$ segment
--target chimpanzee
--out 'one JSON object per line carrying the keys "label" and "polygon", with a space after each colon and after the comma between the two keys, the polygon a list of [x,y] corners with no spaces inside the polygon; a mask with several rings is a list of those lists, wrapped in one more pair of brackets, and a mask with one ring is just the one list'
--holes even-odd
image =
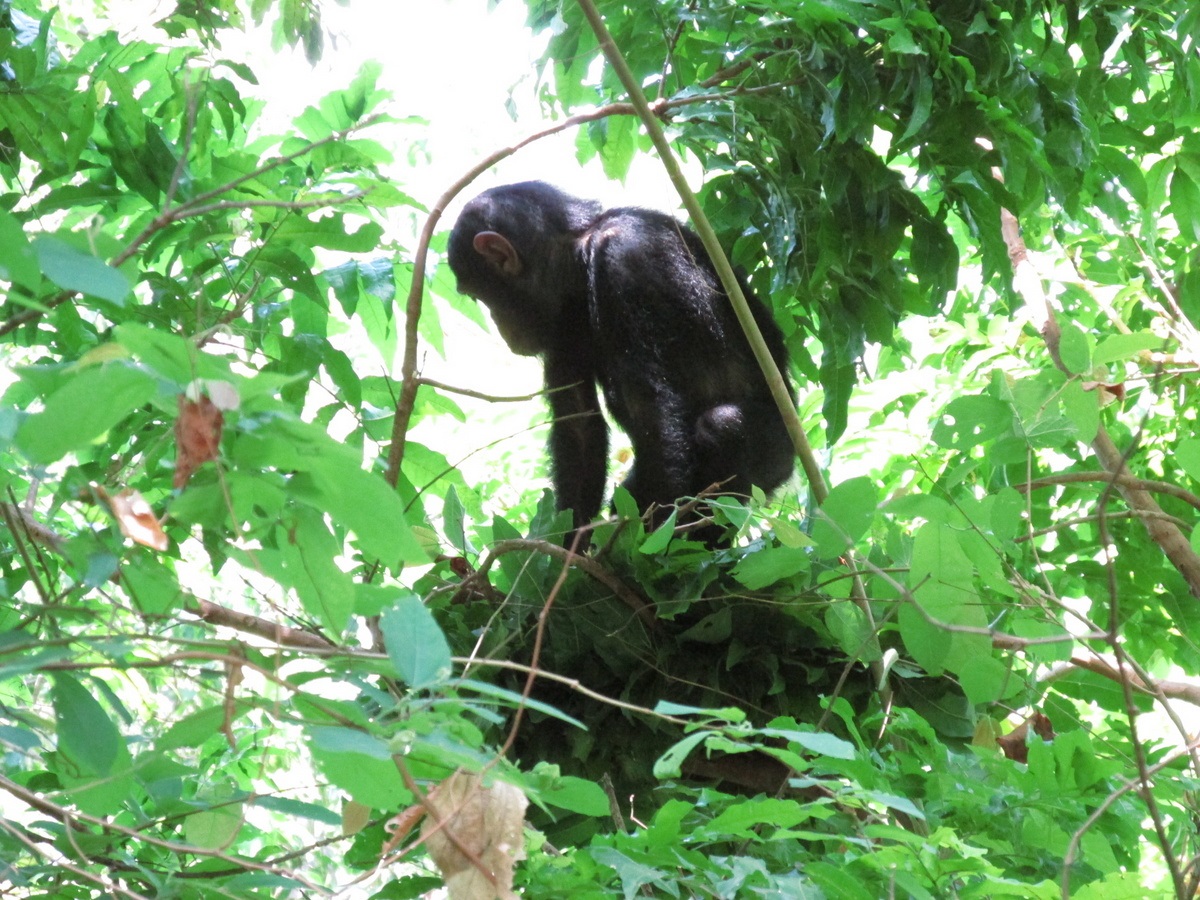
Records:
{"label": "chimpanzee", "polygon": [[[603,209],[598,202],[575,198],[544,182],[532,181],[492,188],[468,202],[452,231],[447,255],[460,292],[484,302],[509,349],[520,355],[541,355],[553,420],[549,441],[557,508],[573,510],[575,529],[591,521],[601,509],[606,479],[608,431],[597,396],[597,381],[609,412],[631,438],[635,460],[624,484],[643,512],[652,504],[668,505],[721,481],[723,493],[748,494],[752,483],[769,492],[790,477],[795,456],[785,425],[698,235],[666,214],[638,208]],[[776,364],[787,373],[787,359],[779,327],[742,280],[741,284]],[[701,537],[712,545],[718,534],[707,528]]]}

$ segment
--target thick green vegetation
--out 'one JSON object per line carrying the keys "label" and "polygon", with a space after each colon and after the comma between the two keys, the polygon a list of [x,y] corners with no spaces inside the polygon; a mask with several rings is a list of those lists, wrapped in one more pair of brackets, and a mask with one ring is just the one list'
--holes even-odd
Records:
{"label": "thick green vegetation", "polygon": [[[455,467],[478,446],[459,387],[421,381],[417,363],[481,313],[452,290],[440,213],[471,181],[431,186],[378,135],[395,114],[373,64],[311,105],[283,134],[263,125],[253,70],[271,61],[227,57],[220,41],[252,21],[318,58],[324,46],[317,7],[303,1],[182,3],[158,22],[160,41],[127,40],[30,0],[0,0],[0,895],[53,898],[417,897],[448,882],[453,896],[602,897],[1194,897],[1200,880],[1193,737],[1200,696],[1200,444],[1191,392],[1200,362],[1200,8],[1190,0],[1134,3],[905,0],[595,3],[675,149],[693,164],[703,214],[785,332],[814,482],[715,510],[738,537],[717,551],[643,525],[622,494],[587,559],[569,558],[558,542],[566,521],[535,483],[504,507],[493,496],[528,459],[481,485]],[[527,0],[532,29],[549,37],[539,85],[547,119],[577,131],[579,153],[618,180],[651,143],[584,12],[590,0]]]}

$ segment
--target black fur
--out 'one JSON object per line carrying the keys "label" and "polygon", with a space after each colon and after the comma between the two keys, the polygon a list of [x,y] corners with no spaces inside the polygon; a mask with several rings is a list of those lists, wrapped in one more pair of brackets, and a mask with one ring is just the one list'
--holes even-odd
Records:
{"label": "black fur", "polygon": [[[769,492],[787,479],[793,470],[793,449],[781,417],[699,238],[667,214],[635,208],[602,209],[596,202],[576,199],[543,182],[525,182],[488,190],[468,203],[451,233],[448,259],[462,292],[483,301],[513,352],[542,356],[553,416],[550,449],[558,509],[573,509],[576,529],[593,519],[603,505],[609,439],[595,389],[598,382],[609,412],[628,434],[634,449],[634,465],[624,484],[643,511],[653,503],[668,505],[720,481],[728,493],[747,494],[752,483]],[[787,359],[779,328],[743,282],[742,286],[777,365],[786,373]]]}

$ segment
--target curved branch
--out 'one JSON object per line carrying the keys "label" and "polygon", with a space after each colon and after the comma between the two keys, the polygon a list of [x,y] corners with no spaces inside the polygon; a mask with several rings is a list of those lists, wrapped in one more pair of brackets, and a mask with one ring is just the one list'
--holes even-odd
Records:
{"label": "curved branch", "polygon": [[[1200,511],[1200,497],[1170,482],[1138,478],[1127,473],[1095,472],[1069,472],[1037,479],[1026,483],[1012,486],[1019,492],[1023,492],[1070,483],[1100,482],[1139,491],[1165,494],[1178,498]],[[1134,510],[1146,516],[1173,519],[1159,510],[1152,514],[1145,510]]]}
{"label": "curved branch", "polygon": [[526,551],[544,554],[579,569],[606,587],[637,615],[647,627],[653,627],[656,620],[654,605],[593,558],[577,554],[557,544],[535,539],[511,539],[497,542],[490,547],[487,554],[470,578],[482,578],[499,557],[507,553]]}

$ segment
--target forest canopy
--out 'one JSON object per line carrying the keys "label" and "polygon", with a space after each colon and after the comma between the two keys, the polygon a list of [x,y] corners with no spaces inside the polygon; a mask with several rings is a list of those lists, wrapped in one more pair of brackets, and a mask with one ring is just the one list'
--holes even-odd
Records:
{"label": "forest canopy", "polygon": [[[408,112],[429,83],[388,81],[388,59],[359,61],[330,24],[333,8],[298,0],[161,4],[137,29],[117,24],[117,4],[0,0],[0,895],[35,898],[426,897],[830,897],[1194,897],[1200,887],[1196,739],[1200,693],[1200,442],[1190,390],[1200,366],[1200,7],[1191,2],[940,0],[676,0],[639,4],[600,0],[455,1],[454,13],[505,42],[501,13],[520,5],[528,26],[510,37],[538,56],[507,90],[513,139],[479,132],[464,96],[423,117]],[[445,257],[452,218],[482,188],[520,178],[555,140],[555,177],[573,194],[602,179],[625,204],[644,205],[631,173],[679,196],[674,213],[719,247],[779,331],[794,386],[796,477],[771,495],[681,498],[681,509],[645,515],[625,489],[632,439],[612,436],[604,509],[575,551],[562,543],[573,521],[555,506],[543,445],[552,413],[535,374],[511,392],[493,362],[508,356],[481,306],[459,293]],[[289,100],[261,89],[260,76],[297,53],[313,65],[349,56],[359,68],[281,119]],[[463,45],[407,10],[362,5],[348,32],[388,29],[452,66]],[[700,509],[721,540],[695,541],[686,520]],[[453,153],[432,137],[439,128],[465,136]]]}

